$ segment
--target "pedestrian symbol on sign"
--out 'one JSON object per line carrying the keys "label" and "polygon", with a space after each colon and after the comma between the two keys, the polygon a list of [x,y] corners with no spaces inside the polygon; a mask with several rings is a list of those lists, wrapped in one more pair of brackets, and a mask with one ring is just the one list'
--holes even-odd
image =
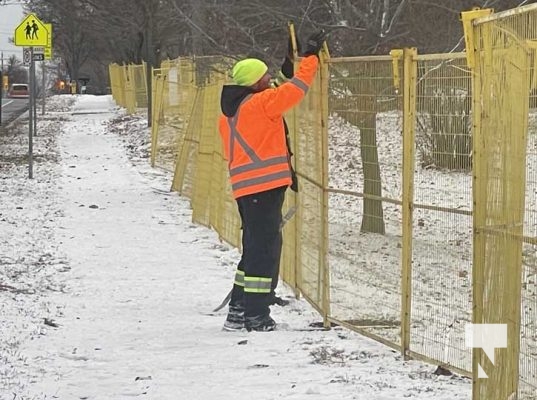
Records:
{"label": "pedestrian symbol on sign", "polygon": [[32,20],[32,25],[31,27],[32,31],[31,35],[31,39],[36,40],[38,40],[39,39],[37,34],[37,30],[38,32],[39,28],[35,20]]}
{"label": "pedestrian symbol on sign", "polygon": [[25,29],[25,35],[26,39],[31,40],[39,40],[37,32],[40,29],[35,21],[36,20],[32,20],[31,26],[29,21],[27,21]]}
{"label": "pedestrian symbol on sign", "polygon": [[31,27],[29,22],[26,23],[25,31],[26,35],[25,34],[26,39],[30,40],[31,39],[31,35],[32,27]]}

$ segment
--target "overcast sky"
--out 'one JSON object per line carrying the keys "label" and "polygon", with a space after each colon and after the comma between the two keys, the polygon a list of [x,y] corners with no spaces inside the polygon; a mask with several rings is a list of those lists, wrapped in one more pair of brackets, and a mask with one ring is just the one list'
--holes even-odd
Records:
{"label": "overcast sky", "polygon": [[13,37],[16,28],[24,18],[24,13],[21,4],[12,4],[10,5],[0,5],[0,50],[3,54],[4,58],[8,58],[14,54],[20,59],[22,59],[22,47],[18,47],[11,44],[8,39]]}

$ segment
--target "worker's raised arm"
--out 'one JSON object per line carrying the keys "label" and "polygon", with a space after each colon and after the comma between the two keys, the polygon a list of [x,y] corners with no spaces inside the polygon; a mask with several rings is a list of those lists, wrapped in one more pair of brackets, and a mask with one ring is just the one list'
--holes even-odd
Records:
{"label": "worker's raised arm", "polygon": [[304,57],[300,63],[298,69],[291,79],[277,87],[276,88],[259,93],[260,100],[264,105],[265,112],[270,117],[277,117],[283,114],[299,103],[303,99],[314,80],[318,67],[319,62],[318,55],[322,47],[326,37],[325,32],[321,31],[314,34],[308,39],[305,51],[303,55]]}

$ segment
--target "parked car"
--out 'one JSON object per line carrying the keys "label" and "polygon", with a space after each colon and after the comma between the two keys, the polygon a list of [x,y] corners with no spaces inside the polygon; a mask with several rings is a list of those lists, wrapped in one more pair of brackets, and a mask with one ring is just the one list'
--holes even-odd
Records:
{"label": "parked car", "polygon": [[28,98],[29,96],[29,88],[28,84],[16,83],[12,84],[11,84],[10,88],[9,88],[7,96],[10,98]]}

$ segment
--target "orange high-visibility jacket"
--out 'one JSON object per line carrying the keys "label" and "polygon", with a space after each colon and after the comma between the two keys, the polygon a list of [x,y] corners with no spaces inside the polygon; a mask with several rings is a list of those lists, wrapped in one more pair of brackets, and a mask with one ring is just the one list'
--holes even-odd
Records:
{"label": "orange high-visibility jacket", "polygon": [[286,143],[283,114],[299,103],[303,98],[314,79],[319,61],[316,56],[308,56],[302,60],[297,71],[292,79],[276,88],[272,88],[259,92],[253,92],[250,87],[232,85],[224,86],[221,101],[223,113],[219,121],[219,130],[222,138],[225,156],[228,162],[231,183],[234,198],[261,192],[275,188],[290,185],[292,181],[289,155]]}

